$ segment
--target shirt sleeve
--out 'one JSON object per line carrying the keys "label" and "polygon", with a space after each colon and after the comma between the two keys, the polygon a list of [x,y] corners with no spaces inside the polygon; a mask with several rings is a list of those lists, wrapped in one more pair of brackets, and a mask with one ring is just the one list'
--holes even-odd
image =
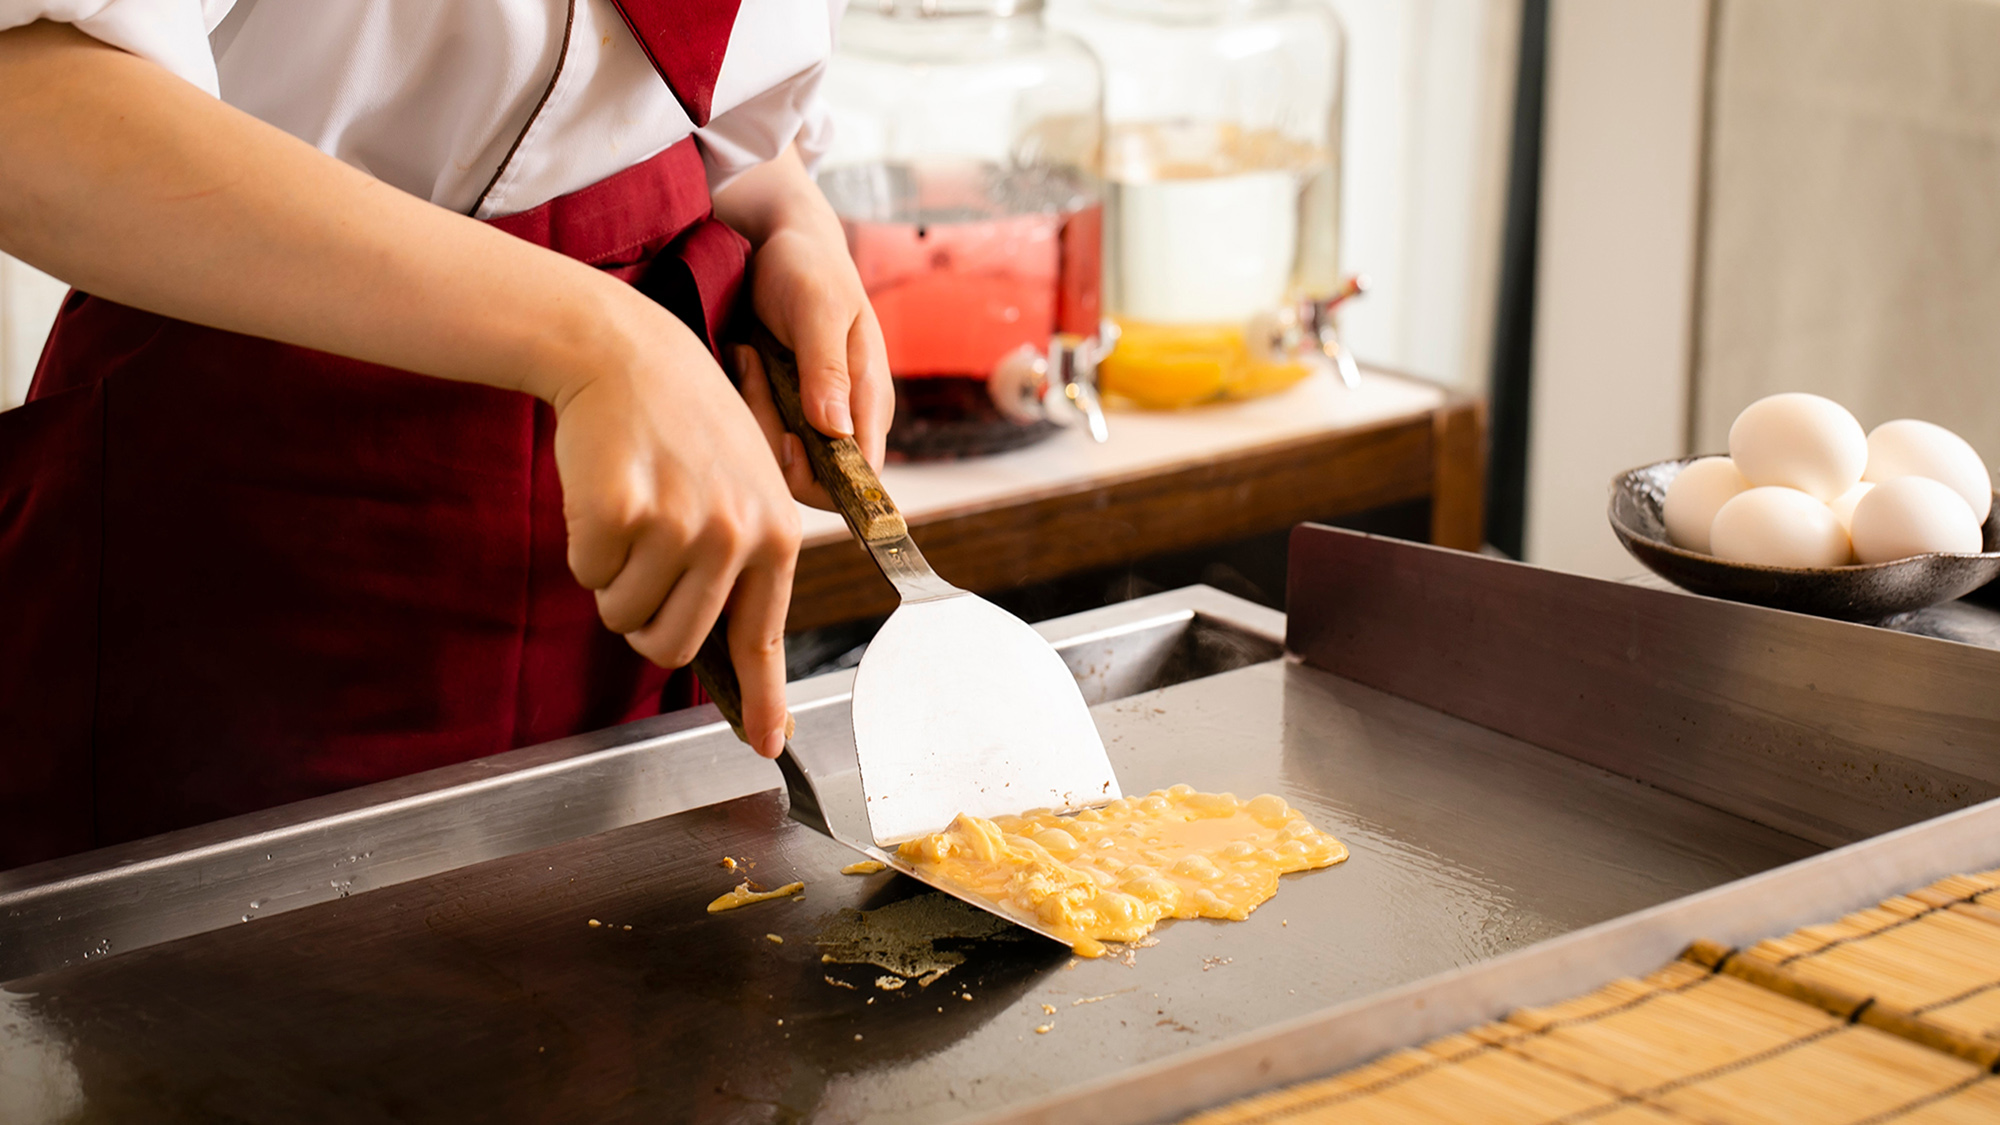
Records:
{"label": "shirt sleeve", "polygon": [[[760,163],[776,158],[796,141],[809,172],[830,147],[833,120],[820,92],[828,60],[824,52],[817,61],[714,117],[697,132],[711,191],[719,191],[737,176]],[[845,0],[827,0],[826,8],[829,25],[824,45],[828,54],[845,5]]]}
{"label": "shirt sleeve", "polygon": [[826,150],[831,131],[830,115],[818,92],[823,65],[780,84],[712,119],[707,126],[697,130],[711,191],[719,191],[733,179],[757,165],[781,155],[795,140],[810,171]]}
{"label": "shirt sleeve", "polygon": [[219,98],[217,69],[207,36],[210,29],[226,15],[236,0],[0,0],[0,31],[43,20],[70,24],[97,40],[153,62]]}

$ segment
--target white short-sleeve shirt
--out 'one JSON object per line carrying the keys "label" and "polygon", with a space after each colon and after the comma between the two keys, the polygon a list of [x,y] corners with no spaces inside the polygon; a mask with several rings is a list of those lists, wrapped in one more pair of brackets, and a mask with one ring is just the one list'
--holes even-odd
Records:
{"label": "white short-sleeve shirt", "polygon": [[387,183],[456,211],[488,218],[522,211],[615,174],[694,134],[705,161],[712,190],[797,141],[810,161],[827,145],[827,116],[817,96],[843,0],[743,0],[716,81],[707,125],[697,128],[608,0],[385,0],[0,0],[0,31],[43,19],[69,23],[101,41],[148,59],[199,87]]}

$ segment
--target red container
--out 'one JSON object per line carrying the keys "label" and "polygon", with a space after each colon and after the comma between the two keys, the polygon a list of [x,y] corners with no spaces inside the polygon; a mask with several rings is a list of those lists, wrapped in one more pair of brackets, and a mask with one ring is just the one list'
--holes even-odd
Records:
{"label": "red container", "polygon": [[1005,171],[981,163],[843,167],[820,180],[846,225],[849,246],[883,329],[897,394],[897,419],[889,437],[892,453],[911,458],[955,457],[1019,447],[1048,436],[1060,427],[1026,403],[1024,357],[1005,363],[1024,349],[1042,357],[1059,334],[1090,338],[1099,328],[1102,210],[1091,181],[1075,173]]}

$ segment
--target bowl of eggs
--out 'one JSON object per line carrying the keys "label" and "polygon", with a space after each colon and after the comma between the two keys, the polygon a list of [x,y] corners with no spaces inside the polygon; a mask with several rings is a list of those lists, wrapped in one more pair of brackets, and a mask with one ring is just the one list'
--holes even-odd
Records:
{"label": "bowl of eggs", "polygon": [[1844,407],[1819,395],[1788,393],[1763,398],[1747,407],[1731,425],[1728,454],[1667,460],[1624,472],[1613,483],[1609,519],[1622,544],[1652,572],[1694,593],[1844,620],[1876,621],[1963,596],[2000,578],[2000,523],[1991,476],[1971,445],[1944,427],[1910,418],[1886,422],[1867,433]]}

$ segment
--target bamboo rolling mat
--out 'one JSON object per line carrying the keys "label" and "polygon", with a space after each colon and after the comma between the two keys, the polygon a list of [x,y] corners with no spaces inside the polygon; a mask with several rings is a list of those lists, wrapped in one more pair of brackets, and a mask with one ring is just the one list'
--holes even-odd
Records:
{"label": "bamboo rolling mat", "polygon": [[1503,1019],[1381,1058],[1340,1075],[1259,1095],[1191,1118],[1186,1125],[1449,1122],[1638,1124],[1699,1122],[1870,1125],[1886,1122],[1932,1125],[2000,1120],[2000,933],[2000,871],[1950,878],[1827,925],[1809,927],[1740,951],[1698,941],[1678,959],[1640,980],[1624,979],[1551,1007],[1518,1009]]}

